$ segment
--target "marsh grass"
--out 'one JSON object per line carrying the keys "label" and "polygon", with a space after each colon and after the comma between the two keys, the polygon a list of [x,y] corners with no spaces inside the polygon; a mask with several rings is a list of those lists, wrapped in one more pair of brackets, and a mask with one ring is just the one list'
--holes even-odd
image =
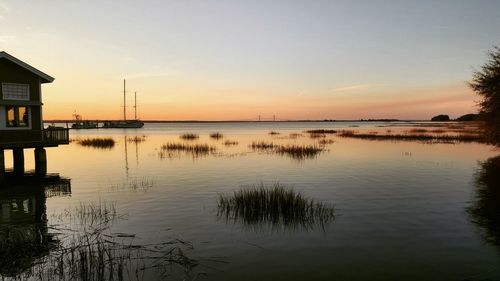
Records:
{"label": "marsh grass", "polygon": [[113,223],[118,219],[122,217],[122,215],[119,215],[116,208],[116,203],[114,202],[104,200],[100,200],[96,202],[81,202],[77,205],[73,207],[67,208],[61,213],[51,215],[53,216],[51,217],[60,221],[69,221],[79,226],[92,226],[90,227],[108,225]]}
{"label": "marsh grass", "polygon": [[144,135],[141,136],[127,137],[127,141],[131,143],[141,143],[146,141],[146,136]]}
{"label": "marsh grass", "polygon": [[220,195],[217,202],[218,208],[218,216],[235,223],[241,223],[246,227],[254,229],[261,229],[267,227],[275,230],[284,229],[288,230],[305,229],[309,230],[318,226],[324,230],[326,225],[335,219],[333,206],[318,202],[307,198],[289,186],[278,183],[266,186],[262,183],[259,185],[245,186],[230,195]]}
{"label": "marsh grass", "polygon": [[82,146],[91,147],[101,149],[109,149],[113,148],[115,144],[115,140],[112,138],[85,138],[83,139],[75,139],[76,143]]}
{"label": "marsh grass", "polygon": [[254,141],[248,146],[252,149],[258,151],[262,151],[274,153],[281,155],[285,155],[297,160],[303,160],[307,158],[314,158],[319,154],[324,151],[324,148],[316,145],[290,145],[292,144],[282,145],[275,144],[272,142],[258,141],[256,142]]}
{"label": "marsh grass", "polygon": [[321,145],[326,145],[335,143],[336,142],[332,139],[322,139],[317,142]]}
{"label": "marsh grass", "polygon": [[273,149],[278,146],[276,145],[272,142],[258,141],[253,141],[249,146],[251,149],[256,150],[268,150]]}
{"label": "marsh grass", "polygon": [[145,177],[141,177],[143,178],[135,178],[131,180],[121,184],[117,184],[111,185],[111,189],[114,190],[129,190],[134,192],[139,191],[147,191],[154,187],[154,182],[152,179]]}
{"label": "marsh grass", "polygon": [[[183,275],[188,275],[191,270],[198,265],[198,261],[188,257],[185,253],[193,248],[190,243],[175,239],[160,243],[144,244],[135,243],[134,236],[126,236],[119,234],[113,234],[108,231],[100,229],[92,229],[92,230],[75,233],[67,238],[67,242],[52,250],[51,254],[40,261],[28,271],[17,276],[18,280],[130,280],[148,280],[148,276],[153,273],[163,279],[167,278],[177,267]],[[151,274],[146,275],[147,271]]]}
{"label": "marsh grass", "polygon": [[338,135],[341,137],[354,138],[370,140],[378,140],[382,141],[386,140],[399,141],[417,141],[425,143],[449,143],[472,142],[485,143],[485,139],[481,134],[475,133],[444,134],[435,135],[424,133],[417,133],[395,134],[376,134],[372,132],[368,133],[361,133],[350,130],[341,130]]}
{"label": "marsh grass", "polygon": [[177,155],[178,157],[179,153],[187,153],[195,157],[207,156],[216,152],[216,148],[207,144],[195,144],[173,143],[168,143],[161,146],[159,154],[160,158],[171,158]]}
{"label": "marsh grass", "polygon": [[312,130],[307,130],[304,132],[311,134],[335,134],[339,131],[331,129],[330,129],[310,129]]}
{"label": "marsh grass", "polygon": [[210,138],[218,140],[223,138],[223,134],[219,132],[213,132],[215,133],[211,133],[209,136]]}
{"label": "marsh grass", "polygon": [[289,136],[291,139],[295,139],[303,136],[303,134],[299,133],[290,133]]}
{"label": "marsh grass", "polygon": [[309,136],[311,139],[326,138],[326,134],[318,133],[310,133]]}
{"label": "marsh grass", "polygon": [[308,158],[313,158],[317,156],[319,154],[324,151],[324,148],[314,145],[278,145],[274,150],[275,153],[282,155],[286,155],[294,159],[298,160],[302,160]]}
{"label": "marsh grass", "polygon": [[234,146],[239,144],[239,142],[234,140],[226,140],[224,143],[225,146]]}
{"label": "marsh grass", "polygon": [[281,133],[276,131],[275,131],[271,131],[267,134],[272,135],[278,135]]}
{"label": "marsh grass", "polygon": [[[44,256],[28,267],[29,269],[15,274],[13,279],[18,280],[148,280],[154,275],[158,276],[154,279],[162,280],[173,274],[184,280],[191,280],[191,272],[200,262],[189,257],[185,254],[193,248],[192,244],[179,239],[173,239],[156,242],[140,243],[141,239],[134,234],[113,232],[111,226],[113,221],[124,216],[118,215],[115,203],[100,201],[96,203],[82,203],[74,208],[68,209],[54,217],[75,218],[80,221],[76,229],[70,224],[65,223],[63,228],[54,225],[49,228],[56,233],[60,241],[47,252]],[[36,236],[32,241],[39,241],[41,237],[39,232],[32,234]],[[4,241],[16,246],[10,241]],[[21,249],[15,249],[20,252]]]}
{"label": "marsh grass", "polygon": [[184,133],[184,134],[179,135],[180,139],[187,140],[195,140],[199,138],[199,135],[198,134],[190,133]]}

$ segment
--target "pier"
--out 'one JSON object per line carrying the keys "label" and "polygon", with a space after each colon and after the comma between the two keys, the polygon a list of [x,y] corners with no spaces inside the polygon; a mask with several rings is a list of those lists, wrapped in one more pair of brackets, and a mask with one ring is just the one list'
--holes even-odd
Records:
{"label": "pier", "polygon": [[[25,172],[25,156],[24,149],[34,149],[35,169],[35,175],[42,177],[47,174],[47,157],[45,148],[50,147],[56,147],[60,145],[69,144],[69,130],[64,128],[49,128],[38,133],[39,139],[32,138],[28,141],[10,141],[0,140],[0,182],[5,180],[6,173],[5,158],[5,150],[12,150],[13,160],[13,176],[23,176]],[[0,132],[0,138],[3,139],[1,134]]]}

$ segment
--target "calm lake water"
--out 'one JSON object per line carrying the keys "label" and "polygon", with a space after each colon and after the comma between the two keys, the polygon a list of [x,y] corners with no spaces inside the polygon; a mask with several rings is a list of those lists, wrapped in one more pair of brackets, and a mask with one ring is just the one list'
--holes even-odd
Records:
{"label": "calm lake water", "polygon": [[[499,182],[500,173],[497,156],[500,152],[489,145],[474,143],[452,144],[427,144],[414,142],[373,141],[326,136],[334,142],[326,145],[325,151],[314,157],[299,159],[249,148],[251,141],[271,141],[277,144],[318,144],[304,130],[317,128],[328,129],[385,130],[386,123],[353,123],[325,122],[283,123],[264,122],[260,123],[186,123],[146,124],[143,129],[126,129],[71,130],[70,138],[111,137],[117,142],[111,150],[85,147],[73,142],[69,145],[47,149],[48,171],[70,179],[71,189],[51,196],[44,195],[47,231],[60,235],[68,235],[63,229],[74,223],[75,218],[67,213],[89,202],[111,202],[118,214],[109,227],[108,231],[137,243],[145,244],[177,239],[191,243],[192,247],[184,247],[183,254],[199,262],[188,274],[174,268],[167,279],[228,280],[500,280],[500,192],[493,190]],[[220,195],[228,195],[248,185],[271,185],[277,182],[289,186],[310,199],[334,206],[335,219],[322,227],[298,227],[259,225],[248,226],[240,221],[227,220],[218,215],[217,201]],[[210,144],[216,147],[214,154],[194,156],[188,153],[161,154],[161,145],[170,142]],[[0,194],[3,208],[3,222],[12,222],[16,213],[31,212],[26,202],[14,206],[16,196],[9,191]],[[188,132],[199,134],[199,140],[181,141],[178,135]],[[27,170],[34,167],[32,151],[25,151]],[[146,273],[146,280],[166,278],[154,272]],[[216,141],[208,136],[213,132],[221,132],[225,138]],[[145,135],[144,142],[128,142],[127,138]],[[12,166],[11,153],[6,152],[7,167]],[[237,145],[224,145],[225,140],[238,141]],[[270,130],[278,131],[279,135],[269,135]],[[289,137],[291,132],[303,135]],[[40,257],[51,255],[49,250]]]}

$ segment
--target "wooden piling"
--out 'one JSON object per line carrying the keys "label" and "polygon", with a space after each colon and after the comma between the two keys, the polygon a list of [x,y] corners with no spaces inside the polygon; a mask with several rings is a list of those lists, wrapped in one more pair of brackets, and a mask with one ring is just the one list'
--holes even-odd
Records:
{"label": "wooden piling", "polygon": [[0,149],[0,182],[4,181],[5,179],[5,167],[4,154],[4,150],[2,149]]}
{"label": "wooden piling", "polygon": [[13,157],[14,175],[19,176],[23,176],[25,171],[24,162],[24,152],[23,148],[14,148],[13,151]]}
{"label": "wooden piling", "polygon": [[41,147],[37,147],[34,151],[35,161],[35,172],[36,176],[43,177],[47,174],[47,162],[46,151],[45,149]]}

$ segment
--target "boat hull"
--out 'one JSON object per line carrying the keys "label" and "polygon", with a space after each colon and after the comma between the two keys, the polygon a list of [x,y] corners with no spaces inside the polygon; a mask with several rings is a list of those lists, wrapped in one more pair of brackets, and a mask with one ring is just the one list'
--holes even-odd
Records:
{"label": "boat hull", "polygon": [[128,120],[126,121],[112,121],[104,122],[102,128],[141,128],[145,125],[144,124],[142,121],[136,120]]}

